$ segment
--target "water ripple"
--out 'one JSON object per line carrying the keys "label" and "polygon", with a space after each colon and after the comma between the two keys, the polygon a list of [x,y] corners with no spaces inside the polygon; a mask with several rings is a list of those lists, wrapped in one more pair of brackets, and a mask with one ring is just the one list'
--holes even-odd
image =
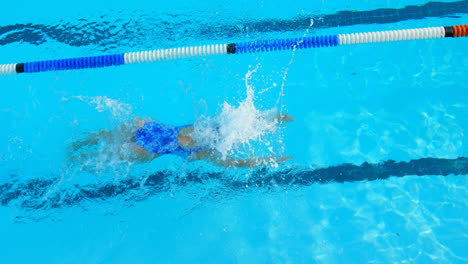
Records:
{"label": "water ripple", "polygon": [[254,37],[258,33],[299,31],[308,29],[313,18],[314,23],[313,28],[324,28],[364,24],[382,24],[433,17],[441,17],[454,16],[458,14],[468,13],[468,0],[453,2],[431,2],[418,6],[409,6],[397,9],[387,8],[364,11],[341,11],[333,14],[300,15],[286,19],[279,19],[275,18],[257,19],[230,17],[221,17],[211,14],[205,14],[201,12],[178,14],[146,14],[142,11],[135,11],[129,14],[123,11],[108,15],[103,15],[93,18],[82,18],[71,21],[62,20],[54,24],[37,24],[29,23],[0,26],[0,46],[19,42],[40,45],[49,41],[54,41],[75,47],[90,46],[102,51],[111,50],[115,52],[119,51],[119,47],[136,48],[167,47],[175,46],[192,42],[240,39],[245,36]]}

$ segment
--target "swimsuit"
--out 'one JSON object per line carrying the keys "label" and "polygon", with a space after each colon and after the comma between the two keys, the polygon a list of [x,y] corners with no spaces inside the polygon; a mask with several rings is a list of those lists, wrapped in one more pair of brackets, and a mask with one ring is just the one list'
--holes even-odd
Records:
{"label": "swimsuit", "polygon": [[168,154],[174,154],[182,156],[187,157],[191,154],[198,151],[200,149],[185,149],[181,147],[178,142],[178,135],[180,130],[191,125],[177,126],[170,126],[157,122],[147,122],[137,130],[136,134],[134,138],[135,144],[141,147],[146,151],[150,153],[154,153],[159,155]]}

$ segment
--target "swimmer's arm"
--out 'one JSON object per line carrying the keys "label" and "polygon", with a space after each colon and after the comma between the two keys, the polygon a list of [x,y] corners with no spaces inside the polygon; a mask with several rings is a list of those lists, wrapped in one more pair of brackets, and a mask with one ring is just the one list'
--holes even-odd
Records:
{"label": "swimmer's arm", "polygon": [[[85,139],[73,142],[72,142],[70,146],[68,146],[68,150],[75,151],[85,146],[90,145],[97,145],[100,139],[108,139],[113,136],[111,131],[100,130],[102,131],[93,132],[89,133],[88,134]],[[120,125],[119,130],[123,133],[133,133],[132,129],[133,127],[138,128],[142,126],[143,126],[146,121],[142,119],[138,118],[132,118],[129,124],[124,124]]]}
{"label": "swimmer's arm", "polygon": [[235,159],[231,158],[232,157],[227,157],[224,159],[214,154],[213,152],[209,151],[200,151],[193,154],[189,157],[189,161],[191,161],[204,160],[209,161],[219,166],[227,168],[235,167],[235,165],[240,165],[240,167],[246,167],[246,165],[249,165],[245,161],[240,164],[235,164]]}
{"label": "swimmer's arm", "polygon": [[111,133],[107,131],[96,131],[98,132],[94,132],[88,133],[88,134],[85,139],[79,140],[73,142],[68,146],[67,147],[68,150],[73,152],[77,150],[86,146],[95,145],[97,145],[100,139],[110,137]]}
{"label": "swimmer's arm", "polygon": [[150,161],[154,159],[159,157],[160,155],[155,154],[151,153],[148,152],[141,147],[139,146],[135,146],[134,149],[135,155],[135,159],[140,162]]}
{"label": "swimmer's arm", "polygon": [[242,168],[252,168],[274,162],[279,163],[285,162],[287,160],[293,158],[286,156],[283,157],[279,156],[270,156],[262,158],[237,159],[230,157],[223,158],[215,154],[211,151],[200,151],[191,155],[189,158],[190,161],[201,160],[206,160],[214,163],[219,166],[227,168],[231,168],[235,167]]}
{"label": "swimmer's arm", "polygon": [[272,155],[265,157],[261,158],[237,159],[232,158],[230,157],[227,159],[228,165],[227,167],[252,168],[268,164],[275,164],[282,163],[292,158],[291,156],[281,156]]}
{"label": "swimmer's arm", "polygon": [[136,117],[137,118],[132,118],[130,121],[130,123],[134,125],[138,128],[142,126],[147,122],[151,121],[151,118],[150,120],[146,120]]}

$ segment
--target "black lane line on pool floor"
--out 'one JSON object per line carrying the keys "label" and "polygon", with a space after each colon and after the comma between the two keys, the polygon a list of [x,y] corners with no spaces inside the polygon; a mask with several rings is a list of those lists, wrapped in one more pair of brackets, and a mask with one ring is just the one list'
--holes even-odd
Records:
{"label": "black lane line on pool floor", "polygon": [[462,157],[455,159],[424,158],[405,162],[397,162],[390,160],[377,164],[364,163],[360,165],[347,164],[312,170],[304,170],[298,171],[298,168],[291,168],[280,171],[272,171],[266,168],[254,170],[247,180],[238,180],[232,179],[232,175],[221,172],[210,173],[202,172],[184,172],[182,176],[176,172],[160,171],[147,176],[142,184],[142,179],[129,178],[113,183],[106,182],[101,184],[80,186],[76,185],[68,190],[62,190],[54,192],[49,191],[58,187],[61,181],[60,177],[49,179],[36,179],[23,182],[11,182],[0,185],[0,206],[7,206],[11,204],[24,209],[44,209],[68,207],[81,204],[83,202],[98,202],[117,197],[126,201],[140,201],[158,193],[174,190],[174,186],[182,187],[190,185],[209,183],[213,181],[219,181],[220,185],[230,191],[247,191],[253,188],[274,189],[280,187],[287,188],[295,186],[306,186],[317,183],[321,184],[381,180],[393,177],[437,175],[441,176],[454,175],[468,175],[468,158]]}
{"label": "black lane line on pool floor", "polygon": [[[309,29],[312,17],[314,20],[312,28],[325,28],[365,24],[382,24],[433,17],[445,17],[468,13],[468,0],[453,2],[431,2],[418,6],[409,6],[402,8],[383,8],[365,11],[340,11],[334,14],[299,16],[288,19],[256,19],[238,20],[229,24],[213,25],[200,22],[198,26],[187,30],[183,27],[175,27],[170,24],[166,27],[157,21],[150,20],[146,21],[131,20],[136,30],[128,27],[126,21],[116,23],[115,18],[109,17],[110,21],[91,21],[83,20],[82,24],[75,22],[63,22],[53,25],[42,24],[22,23],[11,25],[0,26],[0,46],[18,42],[25,42],[36,45],[52,40],[72,46],[81,46],[96,45],[107,49],[108,47],[141,45],[142,41],[147,44],[149,33],[153,33],[155,45],[163,39],[167,42],[167,40],[173,40],[175,35],[179,32],[186,38],[200,39],[205,38],[225,39],[243,35],[247,32],[274,32],[295,31]],[[176,23],[178,25],[186,25],[194,26],[192,19],[189,15]],[[148,30],[148,34],[141,34],[142,30]]]}

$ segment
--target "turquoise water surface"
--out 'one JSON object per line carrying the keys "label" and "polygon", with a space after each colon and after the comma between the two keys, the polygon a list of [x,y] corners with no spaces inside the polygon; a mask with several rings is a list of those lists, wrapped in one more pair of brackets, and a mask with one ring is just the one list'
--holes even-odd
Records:
{"label": "turquoise water surface", "polygon": [[[468,257],[468,168],[468,139],[464,135],[468,129],[467,54],[468,38],[441,39],[344,46],[331,48],[209,57],[97,69],[0,76],[0,120],[3,128],[0,133],[0,263],[468,263]],[[426,27],[468,24],[468,1],[443,1],[429,4],[425,1],[269,1],[176,1],[168,3],[145,1],[117,1],[111,5],[87,0],[75,3],[60,1],[5,3],[0,13],[0,64],[119,53],[150,49],[270,39]],[[118,139],[100,145],[95,156],[76,163],[70,162],[67,146],[92,131],[111,130],[135,117],[156,119],[168,124],[181,125],[219,119],[234,133],[220,147],[233,157],[293,156],[288,162],[251,169],[221,168],[205,161],[189,162],[180,157],[167,155],[147,163],[135,163],[118,155],[125,147],[125,142]],[[290,113],[296,120],[284,126],[251,121],[266,112]],[[263,125],[274,125],[273,131],[264,132]]]}

